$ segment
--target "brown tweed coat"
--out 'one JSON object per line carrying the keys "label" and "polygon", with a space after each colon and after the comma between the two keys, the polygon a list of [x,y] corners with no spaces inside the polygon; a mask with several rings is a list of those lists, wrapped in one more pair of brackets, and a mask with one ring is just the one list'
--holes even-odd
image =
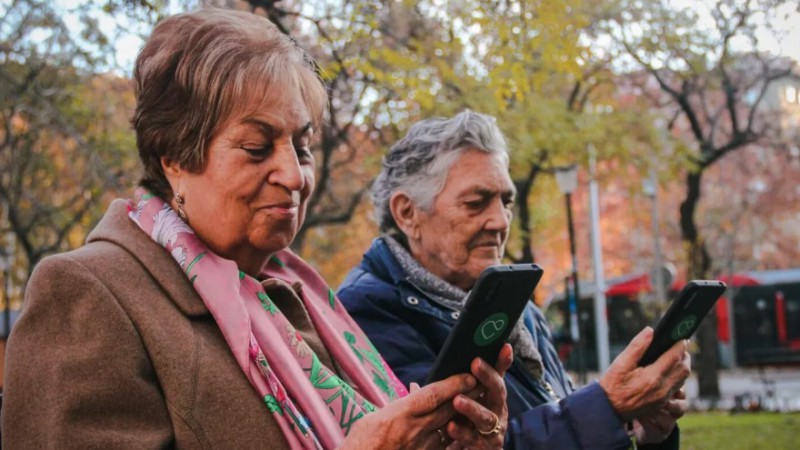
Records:
{"label": "brown tweed coat", "polygon": [[[277,424],[237,364],[212,316],[172,257],[128,219],[125,201],[116,200],[81,249],[43,259],[37,266],[27,288],[24,309],[8,341],[2,419],[2,448],[7,449],[154,449],[158,448],[217,449],[278,449],[289,448]],[[330,359],[292,287],[272,279],[264,286],[319,356],[331,368]]]}

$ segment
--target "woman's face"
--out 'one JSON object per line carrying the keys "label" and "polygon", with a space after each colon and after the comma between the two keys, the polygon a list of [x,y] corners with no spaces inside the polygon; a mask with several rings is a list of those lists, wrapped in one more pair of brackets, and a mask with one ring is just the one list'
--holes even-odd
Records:
{"label": "woman's face", "polygon": [[234,260],[242,271],[254,276],[259,272],[272,254],[289,246],[303,222],[308,199],[314,187],[314,159],[309,147],[312,135],[311,118],[299,92],[287,92],[275,101],[256,108],[254,112],[234,116],[221,128],[208,147],[205,169],[198,173],[190,173],[165,160],[165,171],[174,191],[182,195],[185,201],[183,208],[189,223],[198,236],[212,251],[225,258]]}
{"label": "woman's face", "polygon": [[468,150],[461,155],[451,167],[443,189],[436,197],[429,212],[420,210],[415,214],[418,230],[418,239],[408,239],[412,254],[426,268],[444,280],[465,290],[471,289],[481,272],[490,265],[499,264],[503,255],[512,216],[511,206],[515,195],[515,189],[504,162],[496,156],[477,150]]}

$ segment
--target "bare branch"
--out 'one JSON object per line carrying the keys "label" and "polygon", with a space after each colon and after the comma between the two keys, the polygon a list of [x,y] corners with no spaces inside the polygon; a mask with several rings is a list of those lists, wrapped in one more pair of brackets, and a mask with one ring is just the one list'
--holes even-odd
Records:
{"label": "bare branch", "polygon": [[371,182],[358,191],[351,197],[345,210],[339,214],[331,214],[319,215],[312,217],[307,217],[305,225],[306,228],[311,228],[325,224],[347,223],[352,217],[358,205],[371,184]]}

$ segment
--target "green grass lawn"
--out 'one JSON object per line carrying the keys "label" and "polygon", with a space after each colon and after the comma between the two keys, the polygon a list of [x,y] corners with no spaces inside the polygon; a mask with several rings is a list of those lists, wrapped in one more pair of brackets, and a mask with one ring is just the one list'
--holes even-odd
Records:
{"label": "green grass lawn", "polygon": [[800,449],[800,413],[783,414],[779,413],[750,413],[732,414],[724,412],[700,413],[694,412],[686,415],[679,422],[681,430],[681,450],[713,449],[736,450],[764,449],[779,450],[793,450]]}

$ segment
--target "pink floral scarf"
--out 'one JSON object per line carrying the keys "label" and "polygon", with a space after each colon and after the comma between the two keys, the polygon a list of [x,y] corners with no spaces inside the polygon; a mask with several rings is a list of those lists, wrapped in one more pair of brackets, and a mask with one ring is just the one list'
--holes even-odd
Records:
{"label": "pink floral scarf", "polygon": [[259,281],[241,272],[235,263],[212,253],[167,203],[144,189],[139,189],[129,207],[129,215],[152,239],[164,247],[179,264],[215,319],[238,363],[278,424],[293,449],[333,449],[342,441],[356,421],[395,398],[407,395],[407,391],[360,329],[350,317],[332,291],[315,271],[289,250],[284,250],[273,256],[264,275],[291,283],[302,282],[304,287],[299,295],[323,343],[349,383],[343,380],[323,364],[269,297]]}

